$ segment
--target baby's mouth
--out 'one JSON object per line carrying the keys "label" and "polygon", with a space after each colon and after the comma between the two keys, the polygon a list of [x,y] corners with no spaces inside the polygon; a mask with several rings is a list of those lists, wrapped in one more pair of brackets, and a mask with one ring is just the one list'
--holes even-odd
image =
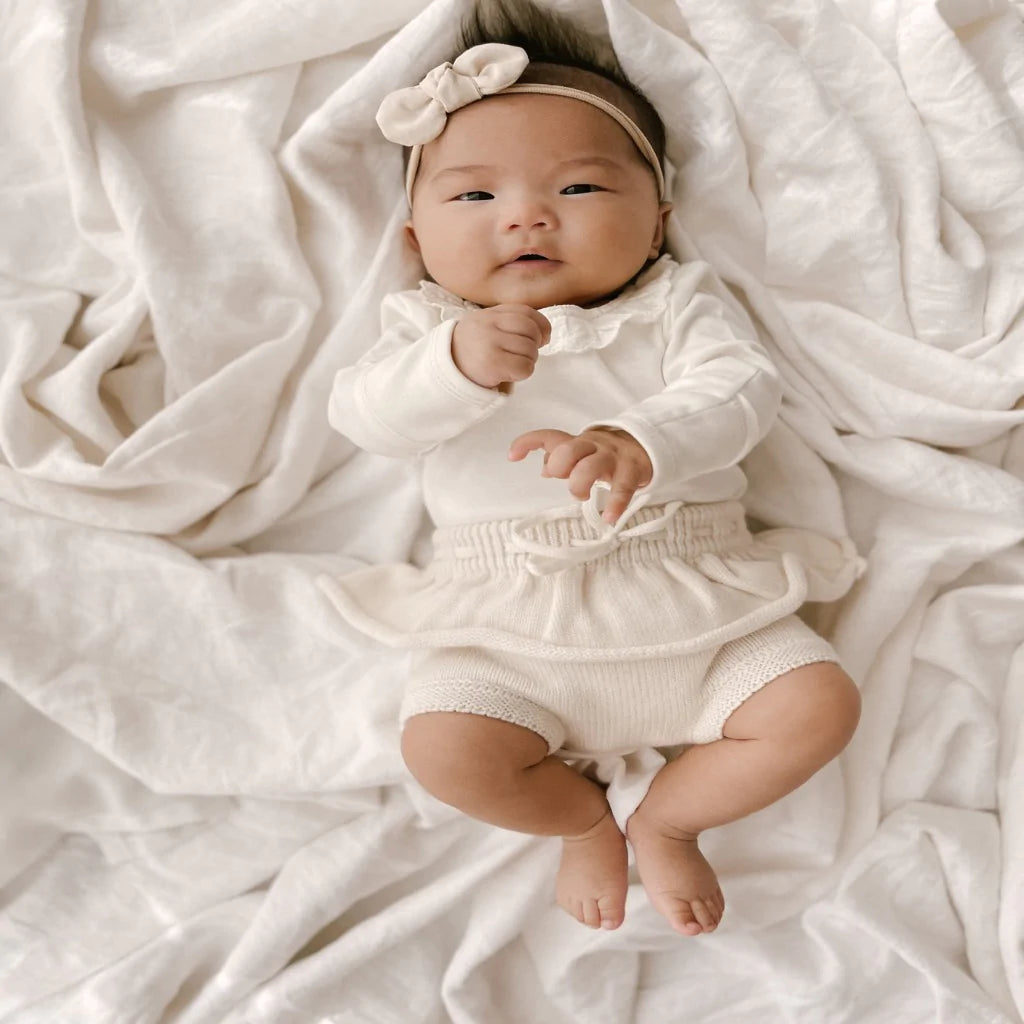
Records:
{"label": "baby's mouth", "polygon": [[510,266],[536,265],[543,264],[555,264],[559,262],[540,253],[532,252],[526,252],[508,261],[505,265]]}

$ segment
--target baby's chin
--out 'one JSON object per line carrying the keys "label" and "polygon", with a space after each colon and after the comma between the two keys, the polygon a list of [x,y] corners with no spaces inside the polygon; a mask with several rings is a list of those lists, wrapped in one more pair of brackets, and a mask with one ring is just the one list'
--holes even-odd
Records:
{"label": "baby's chin", "polygon": [[615,293],[602,288],[558,287],[550,283],[519,282],[513,285],[479,290],[476,298],[471,295],[463,296],[478,305],[485,307],[490,307],[502,304],[516,304],[525,305],[538,310],[548,307],[566,305],[586,306],[598,304],[609,294]]}

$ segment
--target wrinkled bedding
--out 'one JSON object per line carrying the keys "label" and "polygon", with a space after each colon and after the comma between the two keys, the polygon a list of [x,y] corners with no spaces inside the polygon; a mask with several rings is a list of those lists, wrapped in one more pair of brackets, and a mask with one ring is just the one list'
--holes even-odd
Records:
{"label": "wrinkled bedding", "polygon": [[627,71],[664,113],[674,168],[671,246],[678,257],[709,260],[747,309],[781,367],[787,392],[779,424],[748,461],[750,513],[759,524],[809,526],[855,540],[868,568],[844,600],[807,609],[807,619],[830,637],[865,695],[862,725],[844,756],[778,805],[705,836],[729,903],[720,931],[693,941],[672,934],[633,884],[622,930],[593,934],[553,905],[557,842],[491,829],[437,804],[410,782],[399,757],[396,719],[404,657],[344,631],[314,581],[318,574],[417,556],[427,536],[414,465],[354,451],[325,421],[332,373],[373,343],[381,295],[416,282],[421,269],[401,245],[401,155],[378,135],[372,118],[381,97],[450,55],[463,0],[280,4],[213,0],[13,0],[0,21],[0,626],[0,1019],[7,1024],[419,1024],[742,1022],[1011,1024],[1024,1014],[1024,33],[1020,6],[997,0],[605,0],[551,3],[612,40]]}

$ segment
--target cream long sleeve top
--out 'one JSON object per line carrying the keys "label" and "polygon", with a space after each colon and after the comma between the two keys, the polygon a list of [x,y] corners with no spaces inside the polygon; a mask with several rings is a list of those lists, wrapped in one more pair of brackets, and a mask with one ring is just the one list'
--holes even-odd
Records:
{"label": "cream long sleeve top", "polygon": [[778,374],[749,323],[723,300],[723,287],[706,263],[681,264],[664,255],[615,298],[598,307],[552,306],[540,311],[552,324],[550,343],[541,348],[533,375],[505,392],[480,386],[461,375],[451,355],[452,332],[459,318],[477,307],[426,281],[417,289],[390,294],[382,304],[383,335],[360,361],[336,374],[329,405],[329,423],[359,447],[388,456],[422,458],[424,499],[436,526],[522,517],[575,503],[564,480],[540,477],[539,457],[511,463],[506,455],[513,438],[532,429],[553,428],[577,434],[589,427],[606,426],[626,430],[646,449],[654,468],[647,501],[709,502],[740,498],[747,482],[737,463],[765,436],[778,412],[782,393]]}

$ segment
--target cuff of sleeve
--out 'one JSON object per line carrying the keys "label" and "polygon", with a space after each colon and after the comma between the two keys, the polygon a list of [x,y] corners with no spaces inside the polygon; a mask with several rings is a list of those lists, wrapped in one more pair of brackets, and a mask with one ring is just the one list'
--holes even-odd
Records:
{"label": "cuff of sleeve", "polygon": [[589,424],[580,431],[599,428],[617,429],[627,432],[645,449],[652,464],[652,480],[639,490],[644,491],[652,489],[664,482],[678,479],[679,472],[673,452],[664,442],[658,431],[639,417],[623,416]]}
{"label": "cuff of sleeve", "polygon": [[432,330],[426,339],[429,351],[429,369],[435,383],[454,398],[464,403],[484,409],[503,401],[507,396],[496,390],[479,385],[465,377],[455,364],[451,351],[453,333],[457,322],[453,320],[444,322]]}
{"label": "cuff of sleeve", "polygon": [[455,365],[450,350],[454,322],[446,322],[429,331],[419,343],[408,347],[391,359],[369,367],[359,378],[353,390],[353,401],[373,440],[363,446],[386,455],[410,455],[423,453],[441,442],[456,436],[497,409],[507,399],[505,395],[480,386],[464,377]]}

